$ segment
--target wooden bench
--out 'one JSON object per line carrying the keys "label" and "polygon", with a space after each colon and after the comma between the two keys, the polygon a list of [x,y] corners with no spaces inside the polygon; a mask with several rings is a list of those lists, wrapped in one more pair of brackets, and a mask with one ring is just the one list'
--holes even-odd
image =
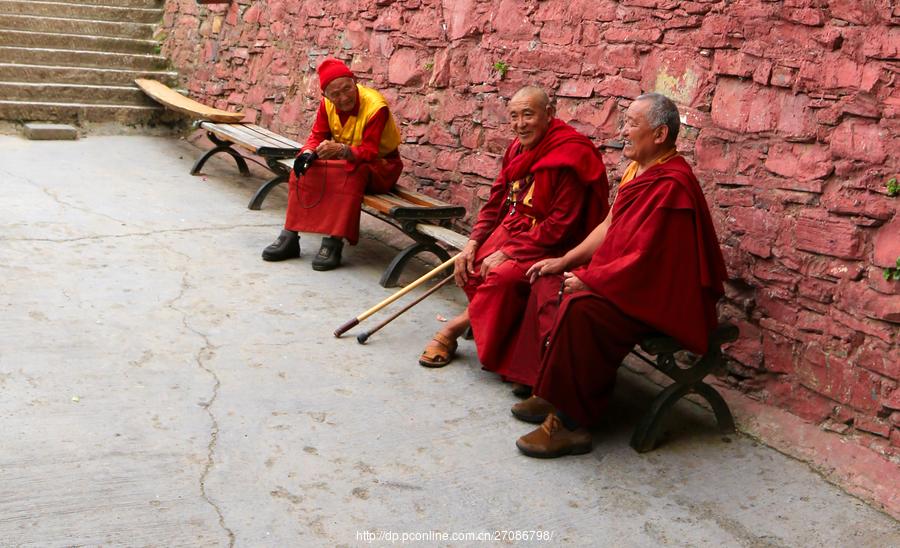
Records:
{"label": "wooden bench", "polygon": [[[463,217],[466,212],[464,207],[450,204],[429,196],[396,186],[392,192],[384,194],[366,194],[363,199],[362,211],[391,225],[403,232],[415,242],[400,251],[393,259],[384,272],[379,282],[382,287],[396,287],[399,278],[408,262],[419,253],[433,253],[442,263],[451,257],[448,251],[440,245],[461,249],[469,238],[453,231],[450,227],[453,220]],[[293,158],[277,161],[290,173],[293,167]]]}
{"label": "wooden bench", "polygon": [[[721,346],[738,338],[739,331],[737,327],[729,323],[721,323],[710,335],[707,352],[691,365],[682,367],[675,359],[675,354],[684,349],[675,339],[661,335],[648,337],[639,343],[640,351],[635,349],[632,353],[675,381],[656,396],[649,409],[639,421],[631,438],[630,444],[632,448],[641,453],[650,451],[656,447],[664,418],[671,407],[680,399],[690,393],[694,393],[706,400],[714,412],[719,429],[724,433],[733,432],[735,428],[733,417],[725,401],[713,387],[703,382],[704,378],[716,368],[723,366],[723,357]],[[655,357],[655,360],[648,358],[646,354]]]}
{"label": "wooden bench", "polygon": [[199,124],[200,128],[205,130],[209,139],[214,143],[215,147],[204,153],[195,163],[190,172],[193,175],[198,175],[206,161],[215,154],[222,153],[228,154],[234,159],[241,174],[246,176],[250,173],[244,157],[234,147],[238,147],[262,157],[275,176],[262,184],[251,199],[247,207],[252,210],[259,210],[268,193],[276,186],[288,180],[290,173],[290,166],[286,166],[278,161],[293,158],[298,154],[302,144],[274,133],[258,125],[239,123],[220,123],[204,121]]}

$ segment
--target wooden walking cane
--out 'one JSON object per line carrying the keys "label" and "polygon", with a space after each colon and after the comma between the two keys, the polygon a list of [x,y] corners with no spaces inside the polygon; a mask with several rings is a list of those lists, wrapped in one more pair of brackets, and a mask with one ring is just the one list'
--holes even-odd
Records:
{"label": "wooden walking cane", "polygon": [[334,332],[334,336],[338,338],[347,331],[378,311],[400,298],[414,289],[437,275],[449,266],[451,266],[459,254],[457,254],[399,291],[389,297],[358,316],[350,320],[338,328]]}
{"label": "wooden walking cane", "polygon": [[365,344],[368,338],[373,334],[380,330],[401,315],[419,303],[454,279],[454,275],[451,274],[413,301],[408,304],[402,309],[392,315],[370,330],[357,335],[357,340],[359,344]]}

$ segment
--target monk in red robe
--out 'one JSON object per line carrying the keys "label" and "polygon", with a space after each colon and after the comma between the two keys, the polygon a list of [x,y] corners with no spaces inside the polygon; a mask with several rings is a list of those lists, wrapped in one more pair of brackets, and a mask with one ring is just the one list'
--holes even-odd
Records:
{"label": "monk in red robe", "polygon": [[608,210],[608,187],[605,168],[599,152],[589,139],[555,117],[547,94],[539,88],[527,87],[515,93],[508,106],[511,125],[517,136],[504,155],[501,172],[493,184],[489,199],[479,214],[469,240],[454,264],[456,280],[471,301],[466,311],[437,333],[420,358],[420,365],[435,367],[446,365],[452,358],[457,346],[457,339],[471,323],[479,358],[485,369],[505,376],[523,312],[527,303],[530,286],[526,273],[530,266],[540,259],[558,255],[570,248],[603,219]]}
{"label": "monk in red robe", "polygon": [[532,307],[531,314],[559,303],[536,377],[533,397],[517,405],[520,418],[544,418],[542,426],[517,440],[518,449],[528,456],[547,458],[589,452],[593,443],[589,429],[602,417],[611,396],[619,364],[636,343],[651,333],[663,333],[676,339],[690,351],[701,354],[707,352],[708,336],[717,324],[716,304],[722,293],[727,274],[709,210],[698,181],[686,161],[676,153],[675,143],[679,128],[679,113],[674,103],[663,95],[652,93],[639,96],[628,108],[621,133],[624,155],[632,160],[620,184],[608,225],[600,225],[583,243],[562,257],[533,265],[529,274],[543,280],[566,269],[558,295],[547,295],[547,288],[560,287],[560,278],[544,283],[543,299],[551,304]]}
{"label": "monk in red robe", "polygon": [[289,184],[289,194],[285,225],[275,242],[263,250],[262,259],[269,261],[279,261],[301,256],[298,232],[312,232],[326,235],[312,264],[313,270],[330,270],[340,265],[344,238],[353,246],[358,242],[360,212],[363,193],[388,193],[395,185],[404,167],[399,154],[400,133],[383,96],[375,90],[358,84],[352,72],[342,61],[326,58],[318,67],[319,80],[323,95],[311,133],[295,161]]}

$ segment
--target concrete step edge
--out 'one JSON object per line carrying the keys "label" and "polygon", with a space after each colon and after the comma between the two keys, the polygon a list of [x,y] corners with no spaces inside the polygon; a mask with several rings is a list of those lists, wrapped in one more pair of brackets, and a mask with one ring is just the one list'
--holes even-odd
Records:
{"label": "concrete step edge", "polygon": [[[72,23],[97,23],[107,25],[130,26],[145,27],[152,30],[158,25],[155,23],[145,23],[125,21],[115,21],[91,19],[87,19],[64,17],[59,17],[35,15],[15,14],[2,14],[4,18],[14,18],[39,20],[60,21]],[[9,29],[13,31],[18,29]]]}
{"label": "concrete step edge", "polygon": [[111,52],[92,50],[62,49],[54,48],[23,47],[19,46],[6,46],[0,45],[0,52],[5,51],[19,51],[38,52],[68,54],[79,54],[79,53],[103,56],[116,57],[130,57],[162,62],[166,62],[166,57],[158,54],[148,54],[117,52]]}
{"label": "concrete step edge", "polygon": [[55,82],[31,82],[9,81],[0,81],[0,86],[42,87],[71,88],[90,90],[108,90],[131,91],[139,91],[140,89],[136,85],[130,86],[111,84],[106,85],[92,84],[63,83]]}
{"label": "concrete step edge", "polygon": [[101,4],[86,4],[71,2],[61,2],[41,0],[0,0],[0,13],[4,13],[1,6],[15,4],[27,4],[33,6],[70,6],[82,8],[86,10],[98,10],[103,9],[120,10],[124,12],[133,12],[152,13],[162,15],[164,10],[161,8],[147,8]]}
{"label": "concrete step edge", "polygon": [[139,44],[143,44],[152,47],[158,45],[158,41],[151,39],[145,39],[110,36],[103,36],[76,34],[59,32],[9,29],[0,28],[0,34],[8,33],[30,35],[47,35],[55,37],[82,38],[91,38],[116,41]]}
{"label": "concrete step edge", "polygon": [[95,67],[77,67],[61,65],[43,65],[0,62],[0,68],[7,67],[11,68],[16,67],[36,69],[74,70],[75,69],[89,72],[104,73],[126,73],[149,74],[157,74],[161,76],[172,77],[177,77],[177,72],[173,71],[155,70],[119,69],[111,69]]}
{"label": "concrete step edge", "polygon": [[125,104],[101,104],[79,103],[70,103],[31,101],[0,100],[0,105],[21,106],[79,108],[97,109],[104,108],[155,111],[161,111],[165,109],[161,106],[131,105]]}

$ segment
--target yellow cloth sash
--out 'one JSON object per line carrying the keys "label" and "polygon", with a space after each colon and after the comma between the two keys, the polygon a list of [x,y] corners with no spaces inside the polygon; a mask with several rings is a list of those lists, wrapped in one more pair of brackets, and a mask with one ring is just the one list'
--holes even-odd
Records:
{"label": "yellow cloth sash", "polygon": [[[371,118],[383,107],[388,107],[384,97],[376,90],[357,84],[359,95],[359,110],[357,115],[348,117],[346,124],[342,124],[336,107],[329,99],[325,98],[325,106],[332,137],[335,142],[352,146],[359,146],[362,141],[364,128]],[[382,133],[379,145],[379,157],[383,157],[397,149],[401,141],[400,133],[392,115],[388,109],[388,119]]]}
{"label": "yellow cloth sash", "polygon": [[[621,188],[634,179],[639,168],[639,162],[633,161],[627,167],[621,179],[618,189],[621,190]],[[676,149],[673,149],[666,153],[656,160],[652,165],[656,165],[664,163],[676,156],[678,154]]]}

